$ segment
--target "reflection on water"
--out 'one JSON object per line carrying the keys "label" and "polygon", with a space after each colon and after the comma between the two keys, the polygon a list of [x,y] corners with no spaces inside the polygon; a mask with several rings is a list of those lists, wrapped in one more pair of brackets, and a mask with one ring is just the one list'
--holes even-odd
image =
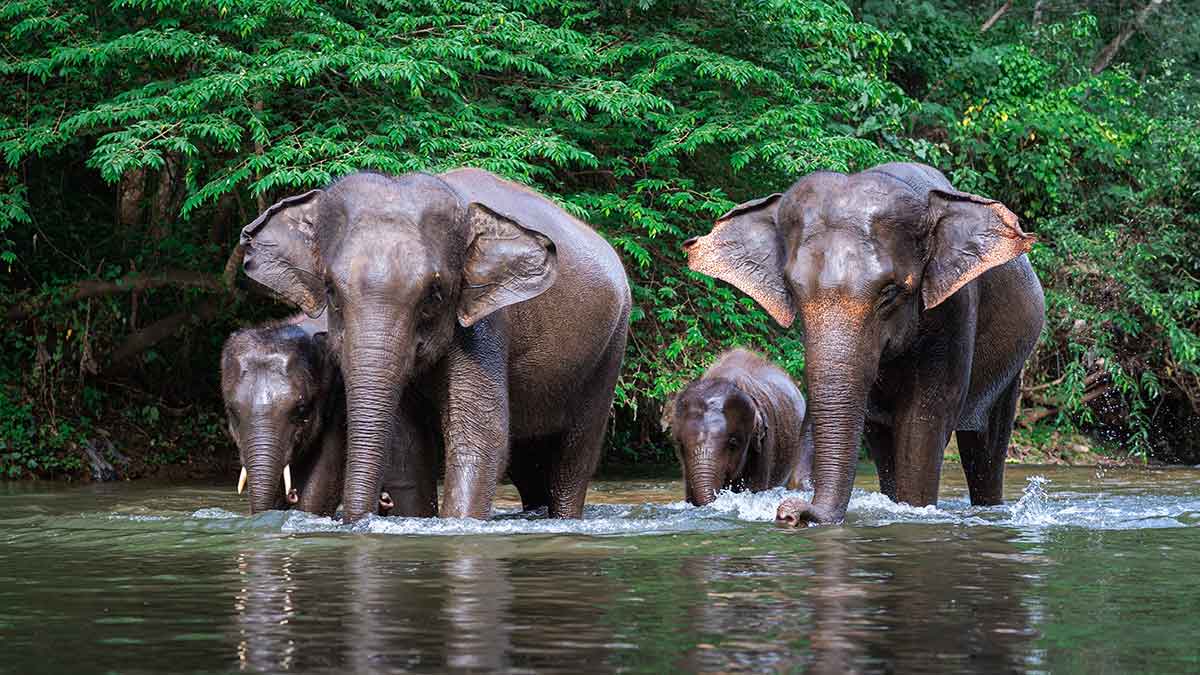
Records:
{"label": "reflection on water", "polygon": [[940,507],[919,509],[889,503],[870,490],[872,476],[861,478],[846,527],[793,532],[774,529],[770,520],[782,493],[723,496],[707,508],[687,507],[677,482],[598,483],[583,521],[553,521],[520,515],[511,488],[502,490],[501,513],[492,522],[374,519],[352,526],[291,512],[242,517],[238,500],[222,488],[133,485],[83,487],[0,485],[0,672],[465,672],[672,672],[1123,672],[1200,670],[1194,571],[1200,561],[1198,471],[1049,470],[1013,471],[1008,507],[971,508],[960,480],[948,471]]}

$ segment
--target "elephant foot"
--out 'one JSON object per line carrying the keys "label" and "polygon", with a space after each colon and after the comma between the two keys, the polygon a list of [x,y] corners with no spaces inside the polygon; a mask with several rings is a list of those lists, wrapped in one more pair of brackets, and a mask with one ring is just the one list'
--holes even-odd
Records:
{"label": "elephant foot", "polygon": [[775,521],[778,526],[794,528],[839,523],[844,520],[844,514],[839,515],[828,509],[820,507],[804,500],[795,498],[789,498],[781,503],[778,508]]}
{"label": "elephant foot", "polygon": [[379,507],[380,515],[386,515],[396,506],[388,491],[382,491],[379,502]]}

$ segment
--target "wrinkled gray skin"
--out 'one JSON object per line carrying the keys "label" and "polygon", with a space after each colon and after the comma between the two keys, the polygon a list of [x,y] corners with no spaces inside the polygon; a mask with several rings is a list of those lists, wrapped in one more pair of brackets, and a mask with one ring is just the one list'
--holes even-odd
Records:
{"label": "wrinkled gray skin", "polygon": [[[291,506],[315,513],[332,515],[340,499],[345,433],[345,417],[339,375],[324,353],[325,318],[311,319],[301,315],[287,320],[239,330],[226,339],[221,358],[221,384],[230,435],[238,446],[241,462],[248,475],[246,484],[251,514]],[[283,467],[291,466],[292,492],[284,495]]]}
{"label": "wrinkled gray skin", "polygon": [[498,478],[507,467],[527,509],[546,506],[551,516],[580,517],[586,489],[599,458],[603,432],[625,346],[631,302],[626,275],[616,252],[593,230],[532,191],[479,169],[459,169],[439,176],[350,174],[327,188],[283,200],[242,230],[246,274],[314,315],[330,307],[330,352],[336,355],[346,381],[348,424],[347,460],[343,506],[347,522],[373,511],[392,439],[411,435],[397,419],[402,391],[420,391],[433,412],[426,420],[439,431],[446,452],[442,516],[489,518]]}
{"label": "wrinkled gray skin", "polygon": [[663,425],[669,428],[684,474],[686,499],[692,504],[702,506],[714,500],[719,490],[760,491],[787,484],[792,490],[810,487],[813,448],[811,430],[805,423],[805,399],[787,373],[760,355],[745,349],[735,349],[725,353],[699,378],[669,399],[663,414]]}
{"label": "wrinkled gray skin", "polygon": [[937,502],[942,455],[951,433],[956,431],[972,504],[1001,503],[1004,463],[1019,391],[1019,374],[1038,337],[1044,321],[1044,294],[1026,256],[1034,238],[1023,233],[1014,214],[997,201],[957,191],[938,170],[919,164],[886,164],[852,175],[829,172],[810,173],[784,193],[742,204],[718,220],[710,234],[684,242],[692,269],[731,283],[756,300],[784,327],[800,315],[804,326],[810,415],[813,419],[815,448],[813,501],[789,500],[780,505],[777,521],[792,526],[842,522],[848,504],[859,443],[863,436],[878,469],[882,491],[893,499],[920,506]]}
{"label": "wrinkled gray skin", "polygon": [[[274,509],[293,508],[332,517],[342,497],[346,431],[344,393],[340,373],[326,353],[326,316],[310,319],[302,314],[286,320],[237,331],[228,338],[222,352],[221,379],[229,432],[239,449],[241,464],[247,473],[246,486],[251,514]],[[378,505],[379,513],[410,516],[436,516],[436,442],[422,427],[411,425],[418,435],[409,441],[421,463],[418,467],[391,462]],[[286,495],[282,476],[285,466],[290,467],[293,488]]]}

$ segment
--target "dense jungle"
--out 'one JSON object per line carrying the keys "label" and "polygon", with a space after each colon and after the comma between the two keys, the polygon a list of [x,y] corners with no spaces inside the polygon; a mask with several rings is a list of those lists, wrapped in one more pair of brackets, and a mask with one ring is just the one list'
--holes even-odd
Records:
{"label": "dense jungle", "polygon": [[608,433],[605,470],[672,460],[659,420],[662,401],[734,344],[763,350],[803,383],[804,357],[799,332],[780,329],[749,297],[687,269],[680,245],[737,202],[780,190],[814,170],[856,171],[891,160],[920,161],[942,169],[957,188],[1003,201],[1038,240],[1029,256],[1047,293],[1047,325],[1025,370],[1010,461],[1200,463],[1200,46],[1200,5],[1179,0],[1010,0],[1006,2],[828,2],[821,0],[608,1],[548,0],[219,0],[12,0],[0,11],[0,478],[227,474],[235,453],[225,433],[218,380],[220,345],[235,327],[294,311],[239,274],[233,253],[241,228],[275,200],[361,169],[397,174],[474,165],[529,184],[599,230],[621,254],[633,288],[631,333]]}

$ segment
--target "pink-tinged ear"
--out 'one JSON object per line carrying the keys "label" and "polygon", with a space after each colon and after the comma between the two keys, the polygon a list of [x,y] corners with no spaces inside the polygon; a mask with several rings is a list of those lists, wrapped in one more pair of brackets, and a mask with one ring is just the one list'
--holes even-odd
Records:
{"label": "pink-tinged ear", "polygon": [[463,273],[463,284],[457,310],[459,324],[469,327],[500,308],[536,297],[551,287],[556,279],[558,270],[556,247],[549,237],[524,227],[511,218],[478,203],[471,203],[467,211],[472,239],[467,252]]}
{"label": "pink-tinged ear", "polygon": [[317,229],[317,214],[323,191],[313,190],[301,195],[286,198],[273,205],[243,229],[240,240],[245,252],[243,268],[247,276],[303,309],[308,316],[315,318],[324,310],[326,300],[318,250]]}
{"label": "pink-tinged ear", "polygon": [[1021,231],[1017,216],[1000,202],[971,194],[954,191],[932,190],[929,195],[928,213],[931,224],[929,254],[922,285],[922,298],[926,309],[932,309],[950,297],[959,289],[988,270],[1029,252],[1036,238]]}
{"label": "pink-tinged ear", "polygon": [[784,273],[785,253],[783,239],[776,226],[775,217],[782,194],[775,194],[739,205],[718,219],[709,235],[692,238],[684,242],[683,247],[687,255],[689,268],[697,272],[729,283],[748,295],[767,311],[781,326],[788,327],[794,322],[796,310]]}

